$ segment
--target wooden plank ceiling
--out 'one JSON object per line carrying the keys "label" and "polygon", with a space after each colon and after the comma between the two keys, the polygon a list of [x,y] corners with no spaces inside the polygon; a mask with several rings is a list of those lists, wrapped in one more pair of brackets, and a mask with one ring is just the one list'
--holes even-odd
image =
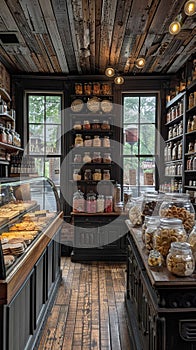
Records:
{"label": "wooden plank ceiling", "polygon": [[[103,74],[107,66],[113,66],[117,72],[129,75],[134,74],[157,73],[161,74],[176,73],[189,58],[195,57],[196,49],[196,15],[189,17],[185,15],[183,7],[186,0],[85,0],[0,0],[0,60],[6,67],[10,73],[34,73],[57,74]],[[182,14],[183,24],[180,33],[175,36],[170,35],[168,31],[169,25],[180,12]],[[137,69],[134,64],[138,56],[145,56],[147,65],[141,70]],[[14,43],[13,38],[11,34],[15,34],[18,42]]]}

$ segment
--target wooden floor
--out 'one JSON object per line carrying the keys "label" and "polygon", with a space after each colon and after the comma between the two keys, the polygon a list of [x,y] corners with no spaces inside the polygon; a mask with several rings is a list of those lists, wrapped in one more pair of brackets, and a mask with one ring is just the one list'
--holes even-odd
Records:
{"label": "wooden floor", "polygon": [[95,262],[84,264],[71,262],[69,257],[62,257],[62,272],[63,278],[53,307],[44,326],[38,345],[36,349],[41,350],[46,349],[63,350],[95,350],[131,350],[128,334],[124,301],[125,287],[125,274],[126,264]]}

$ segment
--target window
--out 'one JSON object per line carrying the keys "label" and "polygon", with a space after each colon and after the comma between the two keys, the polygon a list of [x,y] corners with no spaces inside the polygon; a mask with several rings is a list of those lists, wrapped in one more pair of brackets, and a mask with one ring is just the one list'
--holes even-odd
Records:
{"label": "window", "polygon": [[53,180],[56,185],[60,185],[60,172],[61,150],[61,126],[62,122],[61,118],[62,104],[62,95],[48,94],[38,94],[34,93],[32,94],[28,93],[27,95],[27,142],[27,152],[28,156],[31,160],[32,170],[40,176],[46,176]]}
{"label": "window", "polygon": [[143,190],[153,190],[155,187],[155,171],[156,137],[156,125],[157,103],[157,94],[134,94],[131,93],[127,94],[123,94],[123,130],[124,134],[123,157],[123,186],[130,186],[134,197],[139,196]]}

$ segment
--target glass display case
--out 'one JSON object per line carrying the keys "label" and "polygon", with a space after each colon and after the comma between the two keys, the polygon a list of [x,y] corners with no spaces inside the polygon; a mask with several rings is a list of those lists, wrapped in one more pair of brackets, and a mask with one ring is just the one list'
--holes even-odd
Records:
{"label": "glass display case", "polygon": [[[61,254],[60,245],[61,228],[63,223],[63,214],[60,210],[60,204],[57,190],[54,184],[50,179],[42,177],[29,179],[15,179],[9,182],[9,179],[1,179],[0,190],[0,321],[0,348],[9,350],[22,349],[33,349],[46,314],[52,304],[53,299],[61,279],[60,258]],[[23,314],[23,318],[18,316]]]}
{"label": "glass display case", "polygon": [[25,253],[29,251],[33,244],[47,228],[56,217],[60,211],[60,206],[58,194],[54,183],[48,178],[39,177],[37,178],[20,180],[19,178],[8,182],[8,179],[1,179],[0,192],[0,248],[1,252],[0,267],[0,278],[5,279],[8,273],[11,271],[18,261],[22,259]]}

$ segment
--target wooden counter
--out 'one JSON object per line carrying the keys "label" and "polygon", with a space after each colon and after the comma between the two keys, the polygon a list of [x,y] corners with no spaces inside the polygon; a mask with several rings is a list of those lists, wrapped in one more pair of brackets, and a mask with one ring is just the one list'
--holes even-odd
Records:
{"label": "wooden counter", "polygon": [[141,229],[132,228],[129,220],[126,220],[126,224],[129,230],[127,237],[128,249],[127,272],[127,290],[125,299],[128,313],[130,334],[133,350],[177,350],[191,350],[196,349],[196,275],[195,273],[188,277],[177,277],[170,273],[165,266],[158,268],[150,268],[147,263],[148,255],[143,243]]}

